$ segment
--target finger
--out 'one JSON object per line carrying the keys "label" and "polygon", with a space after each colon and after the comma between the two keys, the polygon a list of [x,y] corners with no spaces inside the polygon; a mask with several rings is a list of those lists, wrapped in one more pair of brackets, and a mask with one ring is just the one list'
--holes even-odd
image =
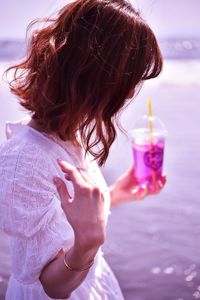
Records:
{"label": "finger", "polygon": [[151,195],[152,194],[156,194],[160,193],[160,192],[163,188],[166,183],[166,176],[164,176],[166,175],[162,176],[160,180],[156,181],[155,183],[148,186],[149,190],[149,194]]}
{"label": "finger", "polygon": [[131,164],[131,165],[128,170],[127,172],[133,174],[134,174],[134,165]]}
{"label": "finger", "polygon": [[160,189],[160,190],[165,186],[166,182],[167,178],[166,180],[166,175],[162,175],[162,176],[157,182],[158,189]]}
{"label": "finger", "polygon": [[65,208],[67,204],[72,202],[72,199],[67,189],[65,182],[59,177],[54,177],[53,182],[54,180],[54,184],[55,184],[60,197],[61,202],[61,206],[64,208]]}
{"label": "finger", "polygon": [[134,170],[134,166],[132,165],[127,169],[126,174],[127,175],[130,177],[134,178],[135,177],[134,172],[135,174]]}
{"label": "finger", "polygon": [[140,186],[136,188],[132,191],[133,196],[134,194],[134,199],[137,200],[141,200],[145,198],[148,194],[148,189],[146,185],[142,186]]}
{"label": "finger", "polygon": [[127,173],[130,179],[135,182],[136,180],[135,176],[135,172],[134,165],[131,165],[130,168],[129,168]]}
{"label": "finger", "polygon": [[79,188],[84,185],[84,181],[80,173],[76,168],[72,166],[68,163],[65,161],[63,161],[57,160],[59,165],[60,166],[62,171],[66,174],[65,177],[68,180],[72,181],[75,190],[77,189],[81,189]]}
{"label": "finger", "polygon": [[94,180],[92,180],[92,179],[85,170],[81,169],[82,168],[77,168],[79,172],[85,181],[90,184],[93,185],[95,184]]}
{"label": "finger", "polygon": [[162,175],[161,180],[162,184],[165,185],[167,181],[167,179],[166,175]]}
{"label": "finger", "polygon": [[136,184],[136,181],[134,167],[132,164],[128,169],[119,179],[124,180],[125,178],[126,182],[126,185],[134,186],[132,185]]}

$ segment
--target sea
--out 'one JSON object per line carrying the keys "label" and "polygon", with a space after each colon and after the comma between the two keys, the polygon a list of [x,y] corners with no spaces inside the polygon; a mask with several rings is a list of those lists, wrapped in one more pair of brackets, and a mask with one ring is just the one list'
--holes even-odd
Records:
{"label": "sea", "polygon": [[[118,280],[126,300],[187,300],[200,299],[200,59],[199,55],[188,55],[191,45],[186,41],[180,43],[185,50],[185,55],[175,55],[171,57],[171,47],[165,56],[163,73],[156,79],[150,80],[144,84],[140,92],[122,111],[120,117],[120,121],[125,133],[118,129],[118,135],[112,147],[107,161],[102,171],[109,186],[133,163],[130,139],[128,133],[133,127],[135,120],[142,115],[147,114],[147,99],[152,98],[153,114],[159,117],[164,123],[168,132],[166,140],[164,163],[164,171],[167,177],[167,184],[160,194],[148,197],[141,201],[136,201],[121,205],[112,209],[107,228],[107,238],[103,248],[104,256],[114,272]],[[23,118],[26,114],[19,106],[16,99],[10,92],[5,82],[1,81],[0,86],[0,143],[5,140],[4,125],[6,120],[13,121]],[[7,283],[10,273],[9,237],[0,231],[0,300],[4,300]],[[12,62],[10,57],[3,58],[0,63],[0,74]]]}

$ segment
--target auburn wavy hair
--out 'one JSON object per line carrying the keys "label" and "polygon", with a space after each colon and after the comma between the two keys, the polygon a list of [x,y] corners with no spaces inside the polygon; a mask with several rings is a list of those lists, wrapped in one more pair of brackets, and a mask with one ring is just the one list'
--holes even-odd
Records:
{"label": "auburn wavy hair", "polygon": [[7,71],[14,70],[14,79],[9,83],[12,92],[19,97],[20,104],[30,112],[32,116],[45,131],[51,134],[55,134],[63,140],[69,140],[77,144],[77,132],[80,133],[81,141],[86,151],[91,153],[101,166],[104,163],[108,155],[110,147],[116,136],[116,115],[124,105],[129,94],[143,81],[158,76],[162,68],[162,57],[154,33],[136,10],[126,0],[77,0],[63,7],[54,18],[45,19],[45,25],[42,29],[33,31],[29,42],[27,56],[22,62],[9,68]]}

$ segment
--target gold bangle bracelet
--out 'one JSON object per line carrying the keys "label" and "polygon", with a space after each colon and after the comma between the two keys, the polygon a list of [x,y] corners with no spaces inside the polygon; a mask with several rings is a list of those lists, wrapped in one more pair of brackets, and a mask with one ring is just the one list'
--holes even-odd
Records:
{"label": "gold bangle bracelet", "polygon": [[81,272],[89,270],[90,268],[93,264],[94,263],[94,259],[88,263],[90,264],[85,268],[76,268],[69,266],[69,265],[66,261],[66,254],[68,253],[65,253],[64,258],[64,264],[68,270],[77,272]]}

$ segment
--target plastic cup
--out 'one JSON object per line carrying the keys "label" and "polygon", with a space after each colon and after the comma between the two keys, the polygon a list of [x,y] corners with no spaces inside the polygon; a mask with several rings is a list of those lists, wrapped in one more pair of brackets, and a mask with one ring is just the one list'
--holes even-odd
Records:
{"label": "plastic cup", "polygon": [[[144,115],[137,120],[131,133],[131,139],[133,155],[135,176],[138,185],[148,185],[152,186],[162,177],[163,173],[163,165],[164,155],[165,141],[167,132],[163,123],[158,117],[154,116],[150,116]],[[149,124],[151,124],[151,130]]]}

